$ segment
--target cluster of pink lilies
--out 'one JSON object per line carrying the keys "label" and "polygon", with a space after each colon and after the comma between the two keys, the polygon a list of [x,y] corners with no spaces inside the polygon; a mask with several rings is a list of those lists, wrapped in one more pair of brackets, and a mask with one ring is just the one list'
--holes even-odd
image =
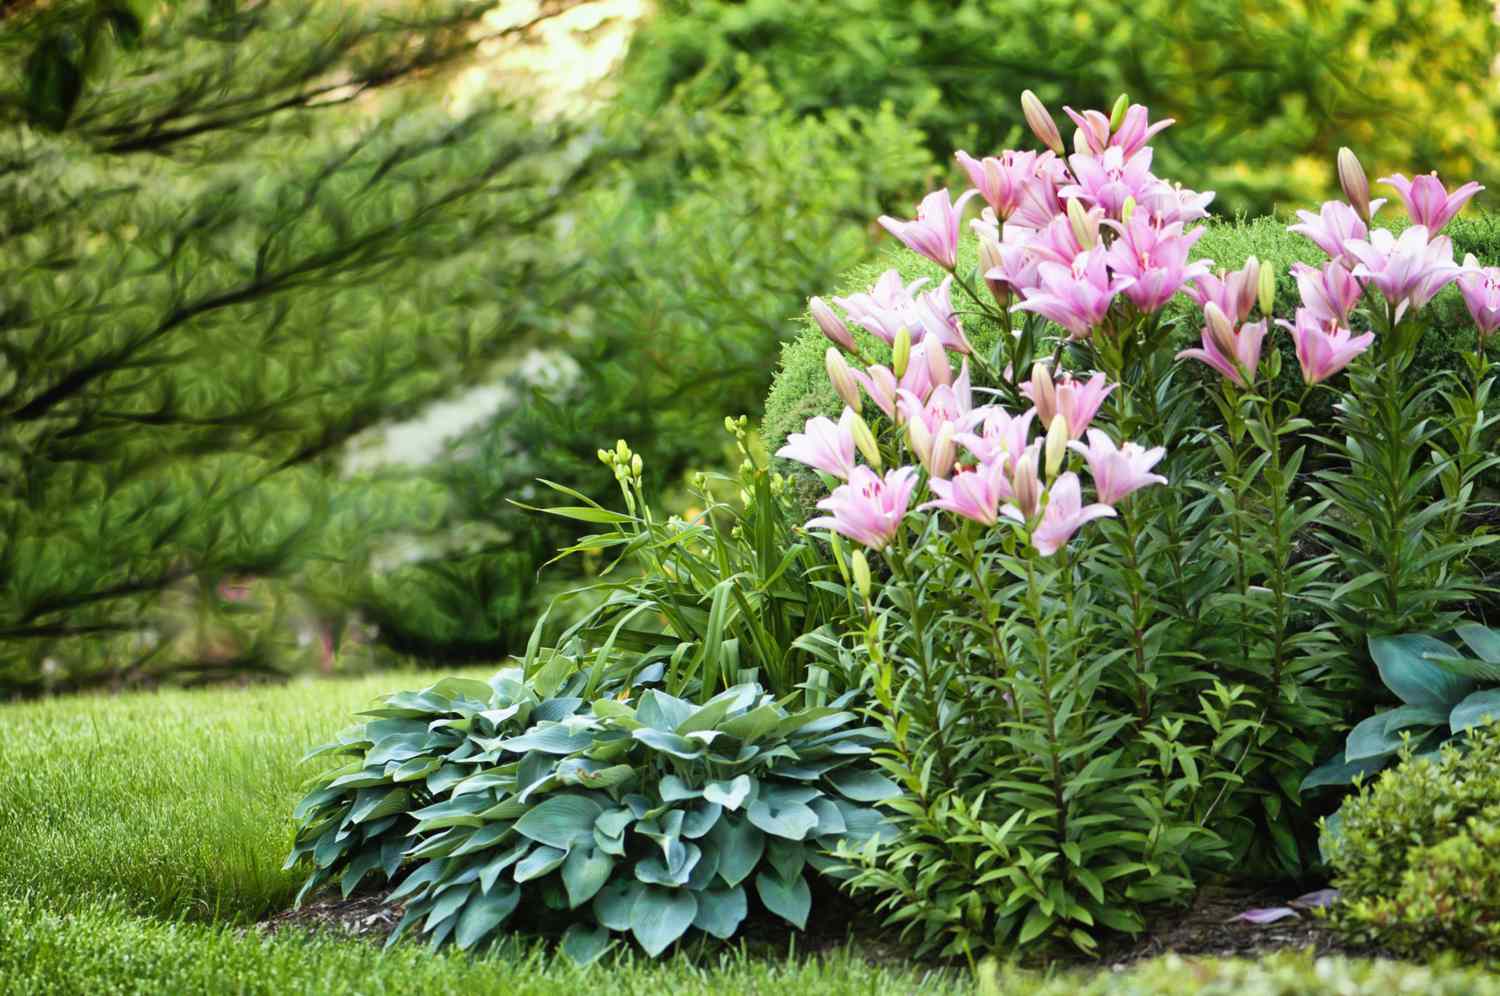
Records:
{"label": "cluster of pink lilies", "polygon": [[[1274,272],[1252,258],[1240,270],[1214,272],[1211,261],[1189,259],[1214,195],[1188,190],[1153,175],[1150,139],[1173,121],[1151,121],[1146,107],[1121,99],[1110,112],[1064,110],[1076,126],[1071,156],[1051,114],[1029,90],[1022,97],[1023,111],[1045,151],[1008,151],[979,160],[960,150],[956,156],[974,186],[954,200],[946,188],[924,197],[914,220],[881,217],[881,224],[907,247],[948,273],[936,286],[887,270],[867,292],[833,299],[845,316],[817,297],[810,302],[812,315],[832,344],[826,355],[829,378],[846,407],[838,420],[814,417],[776,455],[805,463],[841,481],[807,526],[832,530],[876,550],[896,540],[924,476],[929,497],[918,510],[943,510],[984,525],[1013,521],[1042,556],[1054,555],[1088,521],[1117,514],[1114,507],[1140,488],[1167,481],[1152,471],[1166,451],[1115,440],[1092,422],[1114,385],[1102,373],[1077,379],[1038,363],[1021,389],[1033,406],[1018,416],[995,404],[974,405],[968,358],[972,350],[952,300],[964,208],[977,195],[986,205],[969,226],[978,240],[979,274],[1003,309],[1040,314],[1078,341],[1124,333],[1158,312],[1179,292],[1187,293],[1204,311],[1201,346],[1177,355],[1203,361],[1241,389],[1254,385],[1274,299]],[[1335,375],[1372,344],[1375,334],[1352,332],[1353,311],[1370,287],[1388,302],[1393,324],[1455,280],[1482,336],[1500,328],[1500,267],[1481,268],[1471,254],[1460,266],[1442,229],[1482,187],[1471,182],[1450,193],[1435,175],[1382,178],[1401,197],[1413,224],[1399,235],[1369,226],[1384,200],[1373,200],[1359,160],[1345,148],[1337,165],[1347,202],[1331,201],[1293,226],[1331,257],[1321,268],[1297,264],[1293,270],[1301,300],[1293,322],[1279,321],[1291,334],[1305,382],[1313,385]],[[867,396],[894,426],[898,450],[915,462],[883,471],[881,446],[859,413]],[[844,355],[863,357],[846,323],[853,323],[891,346],[891,363],[852,367]],[[1065,468],[1068,450],[1082,454],[1096,499],[1085,505],[1079,474]],[[962,358],[956,377],[950,352]]]}

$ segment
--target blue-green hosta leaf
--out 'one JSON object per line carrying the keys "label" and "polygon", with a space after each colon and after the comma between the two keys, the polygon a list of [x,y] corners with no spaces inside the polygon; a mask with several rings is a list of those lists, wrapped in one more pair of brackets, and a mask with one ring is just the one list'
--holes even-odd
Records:
{"label": "blue-green hosta leaf", "polygon": [[444,872],[447,862],[441,861],[423,863],[405,877],[397,887],[387,898],[388,903],[395,904],[409,897],[416,896],[432,884]]}
{"label": "blue-green hosta leaf", "polygon": [[1465,644],[1483,661],[1493,664],[1500,664],[1500,633],[1482,625],[1470,623],[1456,627],[1456,633]]}
{"label": "blue-green hosta leaf", "polygon": [[751,711],[723,721],[719,726],[720,731],[745,743],[750,743],[772,731],[785,717],[784,711],[768,702]]}
{"label": "blue-green hosta leaf", "polygon": [[465,778],[471,773],[471,769],[457,764],[446,763],[438,770],[427,776],[425,784],[429,793],[440,795]]}
{"label": "blue-green hosta leaf", "polygon": [[412,781],[423,778],[439,769],[443,763],[441,758],[434,757],[430,758],[416,757],[397,765],[390,773],[392,780],[398,783]]}
{"label": "blue-green hosta leaf", "polygon": [[559,780],[564,784],[575,784],[594,789],[604,789],[616,787],[633,782],[637,777],[637,773],[633,766],[627,764],[607,765],[602,762],[585,758],[569,758],[559,763],[557,771]]}
{"label": "blue-green hosta leaf", "polygon": [[561,722],[569,717],[574,716],[583,703],[583,699],[576,697],[561,697],[546,700],[535,707],[532,714],[532,718],[534,723],[549,722]]}
{"label": "blue-green hosta leaf", "polygon": [[411,814],[424,832],[454,826],[482,827],[491,817],[484,814],[494,805],[484,793],[451,798],[417,810]]}
{"label": "blue-green hosta leaf", "polygon": [[611,837],[602,833],[597,827],[592,832],[596,847],[605,853],[622,858],[625,854],[624,836]]}
{"label": "blue-green hosta leaf", "polygon": [[638,822],[635,827],[636,832],[656,842],[661,848],[664,856],[670,857],[670,846],[680,841],[683,822],[685,814],[680,810],[673,810],[666,813],[659,819],[647,819]]}
{"label": "blue-green hosta leaf", "polygon": [[576,964],[580,966],[587,966],[599,958],[608,948],[610,943],[608,930],[603,927],[574,923],[565,932],[561,941],[561,951]]}
{"label": "blue-green hosta leaf", "polygon": [[803,840],[819,823],[817,815],[806,805],[794,802],[784,803],[777,800],[768,801],[763,797],[750,804],[747,814],[750,822],[768,834],[792,840]]}
{"label": "blue-green hosta leaf", "polygon": [[449,795],[456,797],[475,792],[496,788],[513,788],[516,783],[516,774],[512,771],[497,769],[488,769],[479,771],[454,785]]}
{"label": "blue-green hosta leaf", "polygon": [[[392,780],[386,773],[384,766],[373,768],[364,768],[339,776],[328,783],[325,789],[356,789],[390,784]],[[401,765],[396,762],[390,762],[397,768]],[[343,793],[335,793],[336,797]],[[426,760],[419,758],[413,760]]]}
{"label": "blue-green hosta leaf", "polygon": [[1470,694],[1454,707],[1449,718],[1451,729],[1456,734],[1500,719],[1500,689],[1487,689]]}
{"label": "blue-green hosta leaf", "polygon": [[699,892],[711,886],[717,874],[720,861],[718,849],[711,841],[703,840],[699,846],[702,853],[692,870],[687,883],[687,888],[695,892]]}
{"label": "blue-green hosta leaf", "polygon": [[752,683],[746,683],[733,686],[716,695],[692,713],[674,732],[684,735],[696,731],[713,729],[727,716],[747,709],[754,703],[761,693],[760,687]]}
{"label": "blue-green hosta leaf", "polygon": [[643,883],[673,887],[679,887],[686,884],[695,867],[701,859],[702,851],[697,845],[674,842],[666,859],[655,855],[637,861],[634,868],[635,877]]}
{"label": "blue-green hosta leaf", "polygon": [[655,957],[679,938],[692,924],[697,912],[697,902],[693,894],[684,890],[653,887],[647,887],[638,896],[631,910],[631,929],[637,941],[650,956]]}
{"label": "blue-green hosta leaf", "polygon": [[697,893],[698,907],[692,926],[723,940],[727,940],[735,933],[747,912],[747,896],[742,886],[736,886],[731,888],[707,889]]}
{"label": "blue-green hosta leaf", "polygon": [[491,891],[502,872],[527,856],[533,846],[529,840],[523,840],[492,858],[481,868],[479,880],[482,890],[487,893]]}
{"label": "blue-green hosta leaf", "polygon": [[646,886],[632,877],[618,876],[607,883],[595,896],[592,907],[596,921],[611,930],[622,932],[631,930],[631,912],[638,897],[644,893]]}
{"label": "blue-green hosta leaf", "polygon": [[1368,646],[1384,683],[1406,704],[1450,709],[1474,689],[1474,681],[1459,676],[1424,658],[1425,653],[1442,658],[1455,658],[1460,655],[1452,647],[1430,636],[1414,634],[1369,638]]}
{"label": "blue-green hosta leaf", "polygon": [[365,757],[365,763],[367,767],[381,766],[390,761],[402,762],[426,753],[428,736],[425,732],[420,734],[410,734],[393,736],[377,741]]}
{"label": "blue-green hosta leaf", "polygon": [[593,898],[608,880],[615,866],[614,858],[590,843],[578,844],[570,851],[562,866],[561,877],[568,896],[569,908],[574,909]]}
{"label": "blue-green hosta leaf", "polygon": [[634,731],[632,735],[635,739],[656,750],[687,760],[694,760],[702,757],[706,751],[704,745],[693,740],[647,726]]}
{"label": "blue-green hosta leaf", "polygon": [[508,822],[496,822],[475,830],[462,845],[452,852],[454,857],[462,856],[492,847],[508,836],[512,832],[513,825]]}
{"label": "blue-green hosta leaf", "polygon": [[636,720],[648,727],[662,733],[673,733],[693,715],[697,708],[691,703],[674,697],[653,689],[642,694],[636,709]]}
{"label": "blue-green hosta leaf", "polygon": [[1328,762],[1314,769],[1304,778],[1298,789],[1303,792],[1313,788],[1350,785],[1358,775],[1368,775],[1381,769],[1388,759],[1384,757],[1367,758],[1359,761],[1348,761],[1342,750]]}
{"label": "blue-green hosta leaf", "polygon": [[719,852],[718,876],[729,887],[738,886],[755,868],[764,853],[766,837],[761,831],[747,821],[726,814],[715,825],[707,838]]}
{"label": "blue-green hosta leaf", "polygon": [[467,699],[486,707],[490,704],[495,692],[490,685],[485,682],[473,679],[454,677],[445,677],[423,692],[423,696],[429,697],[435,695],[444,697],[450,700]]}
{"label": "blue-green hosta leaf", "polygon": [[513,877],[518,884],[536,879],[560,867],[566,858],[568,852],[562,849],[548,846],[539,846],[516,865]]}
{"label": "blue-green hosta leaf", "polygon": [[880,811],[870,807],[862,807],[841,799],[832,799],[846,823],[844,838],[851,846],[860,847],[873,838],[885,843],[893,842],[898,835],[897,829]]}
{"label": "blue-green hosta leaf", "polygon": [[497,730],[518,714],[521,708],[521,704],[512,704],[505,707],[481,711],[478,716],[490,724]]}
{"label": "blue-green hosta leaf", "polygon": [[832,800],[825,798],[819,798],[807,802],[808,807],[818,816],[818,823],[814,832],[819,837],[846,833],[848,826],[842,812]]}
{"label": "blue-green hosta leaf", "polygon": [[676,775],[668,774],[661,779],[660,786],[660,795],[663,800],[669,802],[700,798],[703,794],[702,790],[693,788]]}
{"label": "blue-green hosta leaf", "polygon": [[603,812],[597,817],[594,825],[597,830],[609,837],[621,837],[628,826],[636,819],[635,814],[628,808],[622,807]]}
{"label": "blue-green hosta leaf", "polygon": [[437,925],[457,913],[477,890],[474,885],[470,884],[450,889],[436,897],[423,929],[430,932]]}
{"label": "blue-green hosta leaf", "polygon": [[721,805],[726,809],[733,811],[738,809],[750,795],[756,783],[749,775],[742,774],[732,780],[709,782],[703,790],[704,800]]}
{"label": "blue-green hosta leaf", "polygon": [[518,905],[521,898],[520,886],[511,885],[470,897],[459,916],[453,939],[460,950],[466,950],[484,938],[508,918]]}
{"label": "blue-green hosta leaf", "polygon": [[[1398,751],[1403,743],[1399,724],[1397,730],[1388,732],[1387,725],[1393,718],[1387,713],[1378,713],[1356,724],[1347,737],[1344,753],[1346,761],[1355,762],[1367,759],[1388,757]],[[1427,707],[1417,707],[1425,711]]]}
{"label": "blue-green hosta leaf", "polygon": [[719,819],[723,811],[722,807],[715,803],[707,802],[702,802],[687,812],[682,823],[681,832],[682,836],[689,839],[696,839],[705,835]]}
{"label": "blue-green hosta leaf", "polygon": [[561,723],[549,725],[539,725],[519,736],[494,741],[494,747],[512,753],[523,753],[531,751],[539,751],[547,754],[566,755],[587,749],[593,743],[593,733],[587,729],[573,730]]}
{"label": "blue-green hosta leaf", "polygon": [[790,881],[801,876],[806,864],[804,844],[777,838],[768,838],[767,843],[765,860],[772,866],[783,881]]}
{"label": "blue-green hosta leaf", "polygon": [[539,803],[516,822],[515,831],[542,844],[565,850],[579,839],[591,839],[591,832],[595,822],[604,811],[604,807],[593,799],[578,795],[564,794],[550,797]]}
{"label": "blue-green hosta leaf", "polygon": [[901,788],[897,783],[874,770],[861,768],[842,768],[829,773],[827,779],[840,794],[856,802],[878,802],[901,795]]}
{"label": "blue-green hosta leaf", "polygon": [[758,895],[767,909],[800,929],[805,929],[806,921],[811,905],[810,887],[801,875],[788,883],[768,871],[756,875],[755,883]]}
{"label": "blue-green hosta leaf", "polygon": [[407,807],[410,793],[405,789],[397,788],[387,791],[376,789],[362,789],[357,793],[355,802],[349,814],[349,820],[355,824],[382,818],[403,812]]}

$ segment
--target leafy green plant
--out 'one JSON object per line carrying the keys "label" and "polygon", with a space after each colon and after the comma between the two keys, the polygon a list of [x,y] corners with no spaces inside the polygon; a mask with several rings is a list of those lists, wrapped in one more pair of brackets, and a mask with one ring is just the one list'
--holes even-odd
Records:
{"label": "leafy green plant", "polygon": [[1458,626],[1454,633],[1477,658],[1466,656],[1435,636],[1416,634],[1370,637],[1367,646],[1385,686],[1403,705],[1379,712],[1359,722],[1351,731],[1340,754],[1308,774],[1301,785],[1304,790],[1322,786],[1350,784],[1356,777],[1379,771],[1410,743],[1418,754],[1429,754],[1454,738],[1483,725],[1500,720],[1500,632],[1472,623]]}
{"label": "leafy green plant", "polygon": [[1495,950],[1494,901],[1500,890],[1500,865],[1495,858],[1495,846],[1500,843],[1500,729],[1492,726],[1472,730],[1425,757],[1403,754],[1400,764],[1372,780],[1344,802],[1338,824],[1325,833],[1325,848],[1341,898],[1329,913],[1335,926],[1360,941],[1378,943],[1402,952],[1427,952],[1438,945],[1491,955]]}
{"label": "leafy green plant", "polygon": [[392,941],[415,927],[437,946],[449,940],[465,950],[490,940],[518,911],[543,928],[567,923],[563,949],[585,963],[604,951],[611,932],[629,934],[654,957],[692,928],[722,939],[733,936],[749,910],[750,885],[763,908],[802,929],[813,900],[805,871],[830,866],[822,851],[865,843],[881,832],[881,816],[868,806],[900,791],[866,762],[881,731],[857,725],[849,696],[793,711],[754,684],[738,684],[697,705],[655,689],[639,691],[601,667],[577,668],[566,656],[550,655],[529,679],[517,668],[502,670],[488,682],[448,678],[421,692],[395,694],[365,714],[373,718],[309,755],[349,754],[354,760],[318,777],[294,814],[298,827],[289,866],[307,858],[313,867],[299,898],[335,879],[346,896],[371,872],[390,879],[405,867],[406,875],[387,900],[405,907]]}

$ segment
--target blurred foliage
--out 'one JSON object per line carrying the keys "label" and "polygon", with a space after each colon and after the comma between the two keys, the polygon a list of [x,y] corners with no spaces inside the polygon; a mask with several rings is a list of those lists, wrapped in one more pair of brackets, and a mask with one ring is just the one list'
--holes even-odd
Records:
{"label": "blurred foliage", "polygon": [[1017,96],[1028,87],[1061,114],[1061,105],[1108,108],[1120,92],[1186,124],[1157,138],[1157,173],[1175,176],[1189,187],[1219,190],[1218,210],[1259,212],[1299,205],[1336,189],[1333,154],[1340,145],[1352,145],[1377,172],[1439,170],[1454,177],[1500,180],[1500,144],[1494,114],[1500,103],[1500,82],[1493,65],[1500,34],[1489,0],[1147,0],[1124,7],[1110,0],[841,0],[815,4],[784,0],[662,0],[661,13],[635,37],[625,91],[648,108],[687,94],[705,100],[736,85],[750,56],[799,112],[890,103],[923,133],[935,155],[947,158],[956,147],[984,153],[1012,143],[1023,126]]}
{"label": "blurred foliage", "polygon": [[[564,263],[537,250],[558,203],[548,195],[589,167],[566,133],[494,103],[450,115],[429,89],[394,84],[433,78],[474,49],[485,4],[453,3],[361,8],[332,4],[55,2],[24,6],[4,17],[5,74],[0,80],[0,516],[0,688],[23,691],[173,675],[277,671],[301,658],[283,643],[337,642],[346,595],[365,574],[369,540],[396,527],[433,522],[446,498],[423,480],[342,478],[336,471],[339,447],[354,434],[485,374],[517,338],[551,329],[561,310],[547,295]],[[254,605],[303,618],[304,626],[239,625]],[[240,587],[255,577],[283,584],[270,599],[241,598]]]}

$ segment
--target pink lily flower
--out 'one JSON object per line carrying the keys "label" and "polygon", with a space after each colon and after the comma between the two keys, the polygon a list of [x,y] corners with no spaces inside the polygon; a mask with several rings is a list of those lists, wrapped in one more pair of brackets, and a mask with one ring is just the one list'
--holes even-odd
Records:
{"label": "pink lily flower", "polygon": [[1158,181],[1150,172],[1153,153],[1148,146],[1127,156],[1121,147],[1109,147],[1098,155],[1074,154],[1068,161],[1075,179],[1073,184],[1063,187],[1057,192],[1062,199],[1077,198],[1092,206],[1102,207],[1108,216],[1119,219],[1125,200],[1129,197],[1139,203]]}
{"label": "pink lily flower", "polygon": [[972,398],[971,379],[968,364],[965,360],[958,376],[951,385],[941,384],[935,387],[924,402],[913,394],[904,390],[899,391],[897,406],[901,421],[920,419],[935,438],[944,423],[954,423],[955,432],[972,410]]}
{"label": "pink lily flower", "polygon": [[966,201],[979,192],[974,190],[965,191],[954,203],[948,190],[944,188],[927,195],[919,205],[917,219],[913,221],[905,221],[889,216],[880,216],[879,223],[911,250],[931,260],[951,272],[956,266],[960,216]]}
{"label": "pink lily flower", "polygon": [[1395,189],[1403,202],[1414,225],[1422,226],[1432,233],[1437,233],[1459,212],[1470,199],[1485,188],[1476,182],[1466,183],[1449,194],[1435,172],[1409,179],[1400,173],[1381,178],[1380,182]]}
{"label": "pink lily flower", "polygon": [[1278,323],[1289,330],[1295,343],[1296,353],[1305,383],[1311,385],[1319,383],[1339,372],[1373,343],[1375,334],[1368,333],[1352,338],[1350,330],[1339,327],[1337,323],[1324,321],[1307,308],[1298,308],[1295,324],[1278,319]]}
{"label": "pink lily flower", "polygon": [[959,427],[963,430],[956,437],[956,441],[970,452],[981,464],[1002,466],[1008,474],[1013,472],[1017,460],[1026,449],[1031,425],[1037,413],[1034,407],[1021,415],[1013,415],[998,405],[987,405],[972,410]]}
{"label": "pink lily flower", "polygon": [[1346,324],[1363,291],[1361,284],[1339,260],[1333,260],[1320,269],[1300,262],[1292,264],[1291,271],[1296,280],[1303,305],[1318,322]]}
{"label": "pink lily flower", "polygon": [[1068,427],[1070,440],[1077,440],[1082,437],[1104,401],[1119,385],[1107,383],[1103,372],[1096,372],[1085,384],[1077,381],[1070,372],[1064,372],[1054,381],[1042,364],[1038,363],[1033,369],[1033,379],[1020,385],[1020,390],[1034,405],[1041,425],[1049,427],[1056,414],[1062,414]]}
{"label": "pink lily flower", "polygon": [[[1039,281],[1038,270],[1039,261],[1028,245],[1035,233],[1012,225],[1005,225],[1003,231],[1003,240],[986,241],[981,244],[989,246],[996,264],[986,269],[983,275],[987,281],[1017,295],[1023,294],[1026,289],[1036,287]],[[987,237],[981,233],[982,240]]]}
{"label": "pink lily flower", "polygon": [[1354,277],[1366,277],[1397,310],[1397,319],[1409,306],[1416,309],[1424,307],[1438,291],[1456,279],[1460,269],[1453,261],[1451,241],[1445,236],[1429,237],[1429,230],[1419,224],[1406,229],[1398,239],[1385,229],[1377,229],[1369,233],[1369,239],[1350,239],[1345,246],[1358,262],[1352,272]]}
{"label": "pink lily flower", "polygon": [[896,538],[918,480],[917,470],[911,467],[893,468],[882,478],[866,466],[861,465],[854,468],[848,482],[836,488],[830,496],[818,502],[817,507],[831,514],[808,521],[806,528],[827,528],[872,549],[882,549]]}
{"label": "pink lily flower", "polygon": [[1202,309],[1212,302],[1234,322],[1245,321],[1257,302],[1260,262],[1254,257],[1250,257],[1241,269],[1200,275],[1184,288],[1188,296]]}
{"label": "pink lily flower", "polygon": [[1206,230],[1200,226],[1185,235],[1181,222],[1159,227],[1140,211],[1128,223],[1104,222],[1121,234],[1108,249],[1107,260],[1113,273],[1134,279],[1134,283],[1124,291],[1126,295],[1143,313],[1153,313],[1159,310],[1172,298],[1185,282],[1209,275],[1210,261],[1201,260],[1188,263],[1190,249]]}
{"label": "pink lily flower", "polygon": [[950,273],[939,286],[921,294],[915,299],[914,312],[917,322],[916,326],[909,329],[914,344],[921,343],[927,336],[935,337],[947,349],[964,354],[972,351],[952,303],[951,292],[953,277]]}
{"label": "pink lily flower", "polygon": [[1199,360],[1210,366],[1239,387],[1246,388],[1254,379],[1267,327],[1265,321],[1243,324],[1236,332],[1223,312],[1211,302],[1205,309],[1209,323],[1203,328],[1201,338],[1202,348],[1186,349],[1175,355],[1179,359],[1190,358]]}
{"label": "pink lily flower", "polygon": [[938,509],[952,512],[962,517],[986,526],[994,525],[998,519],[1001,500],[1009,500],[1013,495],[1003,465],[982,463],[976,468],[958,472],[949,480],[934,478],[929,481],[929,487],[935,496],[933,500],[919,506],[919,510]]}
{"label": "pink lily flower", "polygon": [[1077,441],[1070,442],[1069,447],[1083,455],[1088,465],[1099,503],[1112,506],[1139,489],[1154,484],[1167,484],[1167,478],[1149,472],[1165,455],[1165,447],[1156,447],[1148,450],[1133,442],[1126,442],[1117,448],[1108,435],[1099,429],[1089,429],[1087,446]]}
{"label": "pink lily flower", "polygon": [[1157,179],[1137,200],[1137,209],[1145,211],[1152,219],[1161,224],[1182,223],[1205,219],[1209,216],[1208,207],[1217,195],[1212,191],[1197,192],[1176,184]]}
{"label": "pink lily flower", "polygon": [[1104,210],[1097,207],[1085,210],[1082,215],[1082,231],[1088,242],[1081,241],[1071,218],[1065,213],[1054,215],[1046,225],[1032,233],[1025,245],[1026,251],[1037,263],[1048,262],[1071,265],[1078,256],[1100,244],[1099,231],[1104,219]]}
{"label": "pink lily flower", "polygon": [[1106,265],[1105,252],[1101,247],[1079,254],[1068,267],[1054,262],[1042,262],[1039,267],[1040,286],[1027,291],[1025,300],[1013,306],[1011,311],[1024,310],[1040,314],[1068,330],[1072,339],[1085,339],[1107,313],[1114,297],[1132,285],[1133,281],[1127,277],[1110,277]]}
{"label": "pink lily flower", "polygon": [[906,420],[909,445],[923,467],[928,473],[931,480],[946,479],[954,472],[957,454],[955,439],[957,426],[951,421],[942,421],[936,434],[930,433],[923,419],[914,417]]}
{"label": "pink lily flower", "polygon": [[964,151],[958,151],[955,156],[984,200],[1002,220],[1014,213],[1021,205],[1028,189],[1038,184],[1048,187],[1047,194],[1055,197],[1055,187],[1067,174],[1053,153],[1007,150],[998,155],[977,160]]}
{"label": "pink lily flower", "polygon": [[1358,261],[1346,248],[1350,241],[1366,239],[1369,229],[1355,210],[1346,203],[1338,201],[1327,201],[1321,207],[1319,214],[1315,215],[1305,210],[1296,212],[1301,224],[1290,226],[1288,231],[1300,234],[1309,239],[1332,258],[1342,260],[1351,265]]}
{"label": "pink lily flower", "polygon": [[909,363],[904,375],[898,380],[890,368],[880,365],[872,365],[865,371],[851,370],[852,376],[888,418],[895,419],[897,415],[897,405],[901,396],[909,395],[925,403],[933,389],[930,366],[919,359]]}
{"label": "pink lily flower", "polygon": [[1011,487],[1014,497],[1014,502],[1003,507],[1000,513],[1023,524],[1029,522],[1036,514],[1041,505],[1042,487],[1039,471],[1043,441],[1039,438],[1016,457],[1011,475]]}
{"label": "pink lily flower", "polygon": [[856,465],[856,446],[854,438],[854,421],[857,416],[851,408],[846,407],[837,424],[826,417],[820,416],[808,419],[803,433],[791,433],[787,438],[786,444],[775,453],[777,457],[793,460],[847,481]]}
{"label": "pink lily flower", "polygon": [[868,292],[854,294],[843,298],[834,297],[834,302],[845,310],[849,319],[889,344],[893,343],[901,328],[906,328],[914,336],[919,334],[919,320],[916,313],[916,296],[921,287],[929,281],[924,277],[903,285],[901,274],[895,269],[889,269],[882,274]]}
{"label": "pink lily flower", "polygon": [[1080,481],[1076,473],[1067,472],[1060,475],[1047,490],[1047,500],[1040,523],[1032,530],[1031,543],[1043,556],[1051,556],[1064,546],[1083,525],[1098,518],[1115,516],[1117,511],[1109,505],[1098,502],[1087,506],[1082,505]]}
{"label": "pink lily flower", "polygon": [[1024,190],[1017,208],[1007,219],[1007,224],[1034,231],[1044,228],[1059,214],[1067,210],[1057,188],[1071,179],[1059,160],[1058,165],[1060,172],[1058,177],[1034,184]]}
{"label": "pink lily flower", "polygon": [[1154,135],[1175,123],[1173,119],[1163,119],[1153,124],[1149,123],[1148,110],[1144,105],[1132,104],[1126,112],[1119,128],[1111,135],[1110,116],[1098,110],[1089,110],[1079,113],[1065,106],[1064,111],[1078,127],[1074,146],[1083,146],[1096,156],[1110,147],[1118,147],[1128,157],[1143,148]]}
{"label": "pink lily flower", "polygon": [[1500,267],[1481,267],[1473,254],[1466,254],[1463,270],[1456,279],[1468,310],[1476,325],[1481,336],[1487,336],[1500,328]]}

